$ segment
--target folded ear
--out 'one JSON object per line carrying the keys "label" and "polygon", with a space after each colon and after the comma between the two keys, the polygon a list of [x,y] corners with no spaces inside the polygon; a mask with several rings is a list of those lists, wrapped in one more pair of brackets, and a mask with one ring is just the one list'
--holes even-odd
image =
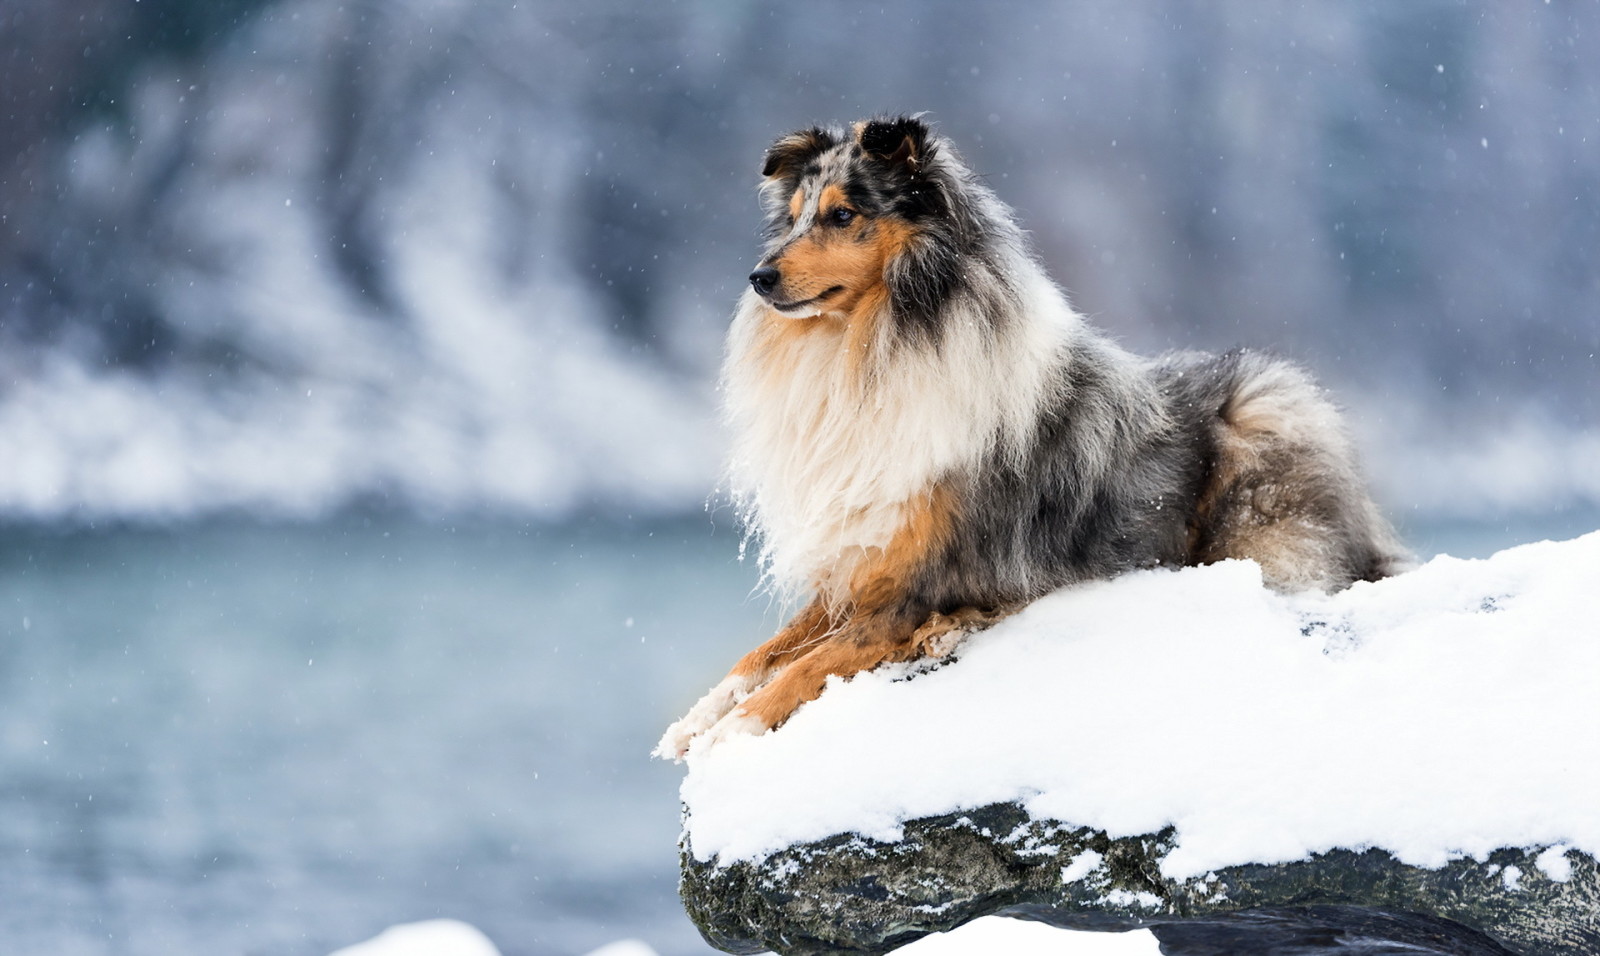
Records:
{"label": "folded ear", "polygon": [[781,137],[767,151],[762,172],[763,177],[775,177],[793,175],[809,160],[835,144],[832,134],[817,126]]}
{"label": "folded ear", "polygon": [[894,167],[901,167],[913,174],[919,172],[928,158],[930,132],[928,126],[917,116],[902,116],[894,118],[869,120],[859,128],[858,141],[865,153]]}

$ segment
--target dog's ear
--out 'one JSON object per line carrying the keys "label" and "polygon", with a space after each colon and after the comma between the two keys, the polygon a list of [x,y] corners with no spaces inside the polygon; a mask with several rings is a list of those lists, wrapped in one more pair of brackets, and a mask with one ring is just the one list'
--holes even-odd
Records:
{"label": "dog's ear", "polygon": [[930,150],[930,130],[918,115],[869,120],[859,128],[858,141],[864,152],[892,167],[901,168],[914,175],[921,171],[928,159]]}
{"label": "dog's ear", "polygon": [[792,175],[809,160],[835,144],[833,137],[828,131],[817,127],[814,127],[789,134],[777,140],[767,151],[762,171],[763,177],[780,177]]}

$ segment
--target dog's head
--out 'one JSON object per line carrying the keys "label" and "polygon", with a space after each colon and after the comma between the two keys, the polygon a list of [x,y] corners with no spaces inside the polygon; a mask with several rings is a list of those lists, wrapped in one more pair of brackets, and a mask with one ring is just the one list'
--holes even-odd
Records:
{"label": "dog's head", "polygon": [[957,200],[965,172],[947,145],[918,117],[903,116],[858,122],[849,129],[812,127],[780,138],[767,152],[762,172],[767,244],[764,256],[749,281],[771,310],[790,318],[875,313],[887,306],[892,314],[915,324],[918,315],[931,319],[958,280],[962,219]]}

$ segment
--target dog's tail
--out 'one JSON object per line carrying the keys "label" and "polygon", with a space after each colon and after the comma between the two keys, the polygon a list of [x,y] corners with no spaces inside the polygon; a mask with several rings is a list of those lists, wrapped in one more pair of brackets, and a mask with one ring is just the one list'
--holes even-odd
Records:
{"label": "dog's tail", "polygon": [[1216,416],[1212,424],[1215,458],[1202,510],[1207,516],[1204,560],[1248,555],[1261,563],[1268,583],[1282,589],[1341,588],[1357,580],[1377,580],[1410,568],[1414,561],[1370,497],[1352,443],[1333,404],[1305,371],[1288,361],[1238,349],[1216,359]]}

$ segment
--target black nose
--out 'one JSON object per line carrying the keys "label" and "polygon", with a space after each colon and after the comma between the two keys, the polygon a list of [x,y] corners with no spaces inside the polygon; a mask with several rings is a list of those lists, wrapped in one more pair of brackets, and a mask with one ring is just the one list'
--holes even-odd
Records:
{"label": "black nose", "polygon": [[778,269],[768,266],[763,266],[751,273],[749,279],[755,291],[763,297],[770,297],[781,276]]}

